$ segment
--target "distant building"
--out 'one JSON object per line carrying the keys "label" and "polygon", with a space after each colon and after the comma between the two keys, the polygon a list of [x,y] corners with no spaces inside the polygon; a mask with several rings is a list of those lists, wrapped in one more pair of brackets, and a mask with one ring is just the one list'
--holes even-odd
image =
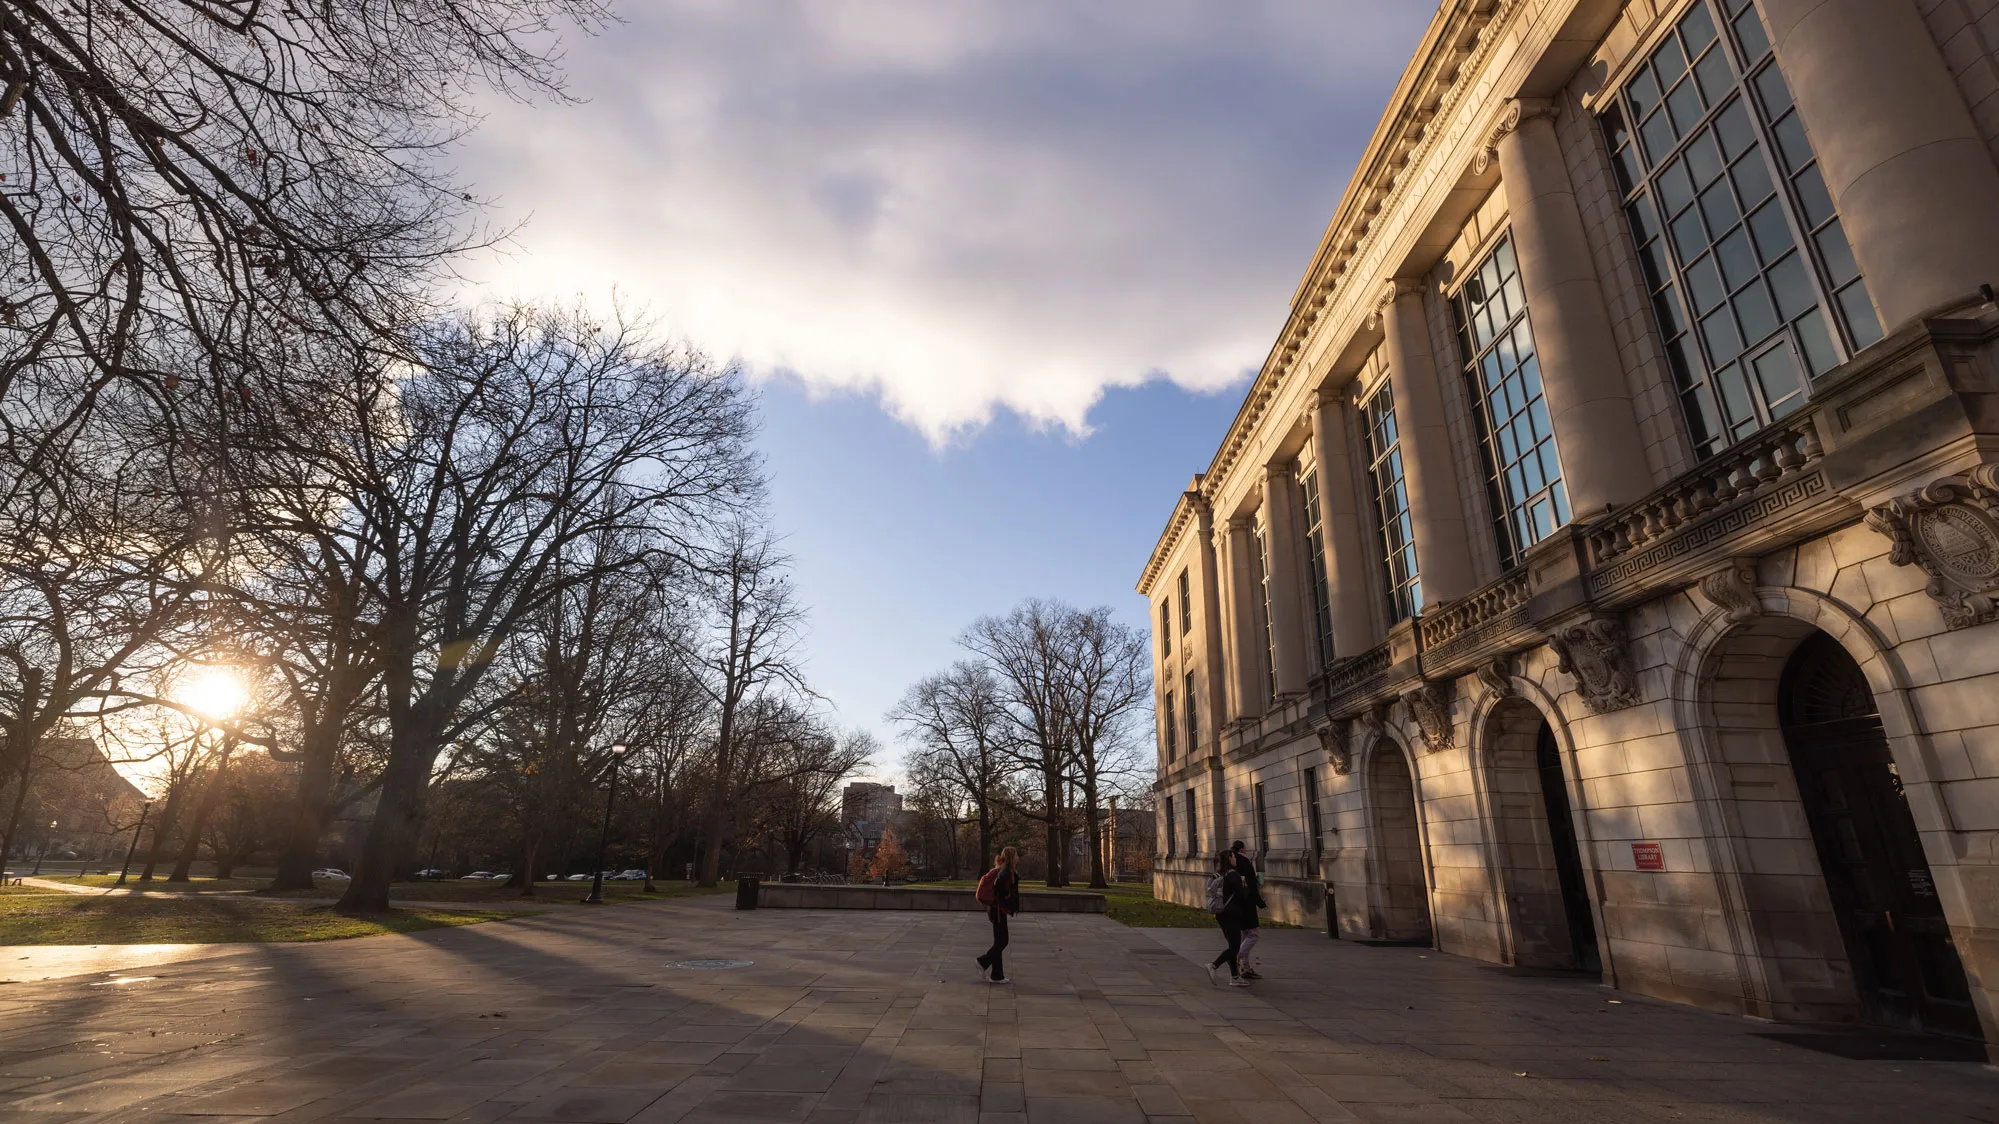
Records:
{"label": "distant building", "polygon": [[872,854],[887,829],[898,825],[904,814],[904,799],[892,785],[869,782],[852,782],[843,790],[841,805],[841,827],[850,844],[864,857]]}

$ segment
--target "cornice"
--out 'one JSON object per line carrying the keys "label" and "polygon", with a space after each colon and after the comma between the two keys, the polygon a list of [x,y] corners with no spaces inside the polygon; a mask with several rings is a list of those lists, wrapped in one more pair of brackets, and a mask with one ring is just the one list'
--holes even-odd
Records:
{"label": "cornice", "polygon": [[[1167,525],[1147,562],[1136,585],[1137,592],[1149,598],[1153,585],[1188,526],[1200,512],[1207,509],[1208,502],[1200,491],[1191,489],[1181,494]],[[1200,478],[1196,477],[1195,482],[1198,487]]]}
{"label": "cornice", "polygon": [[[1445,131],[1430,126],[1449,117],[1467,95],[1468,78],[1480,72],[1492,53],[1497,36],[1485,34],[1519,7],[1522,0],[1446,0],[1401,79],[1293,298],[1290,314],[1204,476],[1203,493],[1212,503],[1250,441],[1284,381],[1304,352],[1312,330],[1350,285],[1349,266],[1367,252],[1382,234],[1378,219],[1407,193],[1410,171],[1421,168]],[[1363,286],[1379,279],[1360,277]]]}

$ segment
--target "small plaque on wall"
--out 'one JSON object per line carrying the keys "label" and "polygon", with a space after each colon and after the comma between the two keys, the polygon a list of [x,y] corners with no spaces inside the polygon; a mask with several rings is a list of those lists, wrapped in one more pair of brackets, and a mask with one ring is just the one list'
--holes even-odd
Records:
{"label": "small plaque on wall", "polygon": [[1635,866],[1638,871],[1664,871],[1666,868],[1661,844],[1657,842],[1633,842],[1631,846]]}

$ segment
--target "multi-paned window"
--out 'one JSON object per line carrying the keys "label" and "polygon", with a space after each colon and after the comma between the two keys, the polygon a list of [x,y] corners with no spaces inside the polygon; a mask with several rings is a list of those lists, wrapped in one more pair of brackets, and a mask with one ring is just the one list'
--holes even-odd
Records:
{"label": "multi-paned window", "polygon": [[1195,856],[1200,850],[1195,792],[1189,789],[1185,797],[1184,817],[1187,841],[1187,854]]}
{"label": "multi-paned window", "polygon": [[1265,797],[1265,785],[1261,782],[1256,782],[1253,791],[1253,806],[1257,836],[1259,859],[1270,851],[1270,838]]}
{"label": "multi-paned window", "polygon": [[1171,600],[1169,596],[1161,605],[1159,612],[1159,631],[1161,646],[1162,658],[1170,658],[1173,652]]}
{"label": "multi-paned window", "polygon": [[1601,123],[1625,199],[1625,210],[1694,445],[1702,456],[1711,455],[1803,404],[1811,381],[1881,336],[1882,330],[1753,0],[1697,0],[1603,111]]}
{"label": "multi-paned window", "polygon": [[1181,614],[1180,627],[1183,634],[1191,631],[1193,620],[1190,592],[1190,575],[1188,569],[1184,569],[1179,576],[1178,587]]}
{"label": "multi-paned window", "polygon": [[1195,675],[1192,670],[1185,673],[1183,702],[1185,715],[1185,725],[1190,753],[1196,752],[1200,743]]}
{"label": "multi-paned window", "polygon": [[1271,573],[1269,563],[1267,526],[1259,519],[1254,530],[1253,552],[1256,569],[1256,583],[1260,593],[1260,621],[1264,648],[1267,698],[1274,699],[1276,695],[1276,676],[1274,642],[1271,608]]}
{"label": "multi-paned window", "polygon": [[1307,824],[1311,837],[1308,849],[1315,858],[1322,858],[1324,848],[1322,814],[1319,801],[1318,776],[1316,768],[1307,768],[1303,770],[1303,796],[1307,814]]}
{"label": "multi-paned window", "polygon": [[1499,548],[1508,565],[1517,564],[1525,548],[1547,537],[1569,520],[1569,506],[1552,427],[1542,389],[1541,375],[1516,257],[1508,235],[1503,236],[1460,289],[1455,302],[1470,397],[1484,426],[1487,482]]}
{"label": "multi-paned window", "polygon": [[1166,760],[1171,761],[1177,756],[1177,724],[1174,692],[1169,690],[1166,694],[1163,711],[1164,723],[1163,733]]}
{"label": "multi-paned window", "polygon": [[1177,824],[1175,818],[1175,798],[1170,795],[1165,797],[1164,806],[1165,833],[1166,837],[1165,854],[1169,857],[1177,853]]}
{"label": "multi-paned window", "polygon": [[1423,602],[1414,536],[1392,390],[1386,379],[1363,406],[1369,447],[1370,469],[1377,510],[1379,534],[1392,619],[1398,622],[1421,611]]}
{"label": "multi-paned window", "polygon": [[1316,467],[1305,469],[1299,478],[1300,492],[1304,506],[1306,563],[1312,599],[1313,624],[1319,667],[1330,668],[1334,657],[1328,573],[1326,563],[1325,542]]}

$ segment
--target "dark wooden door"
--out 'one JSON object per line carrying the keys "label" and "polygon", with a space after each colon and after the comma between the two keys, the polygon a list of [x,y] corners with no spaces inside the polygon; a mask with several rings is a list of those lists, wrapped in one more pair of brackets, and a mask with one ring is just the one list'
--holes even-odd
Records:
{"label": "dark wooden door", "polygon": [[1823,635],[1808,640],[1788,662],[1782,694],[1785,739],[1831,898],[1864,1006],[1873,1022],[1978,1038],[1980,1031],[1968,986],[1888,743],[1863,675],[1844,650]]}
{"label": "dark wooden door", "polygon": [[1594,918],[1575,832],[1558,746],[1551,727],[1543,722],[1537,744],[1537,767],[1567,926],[1576,966],[1588,971],[1601,973],[1601,962],[1594,925]]}

